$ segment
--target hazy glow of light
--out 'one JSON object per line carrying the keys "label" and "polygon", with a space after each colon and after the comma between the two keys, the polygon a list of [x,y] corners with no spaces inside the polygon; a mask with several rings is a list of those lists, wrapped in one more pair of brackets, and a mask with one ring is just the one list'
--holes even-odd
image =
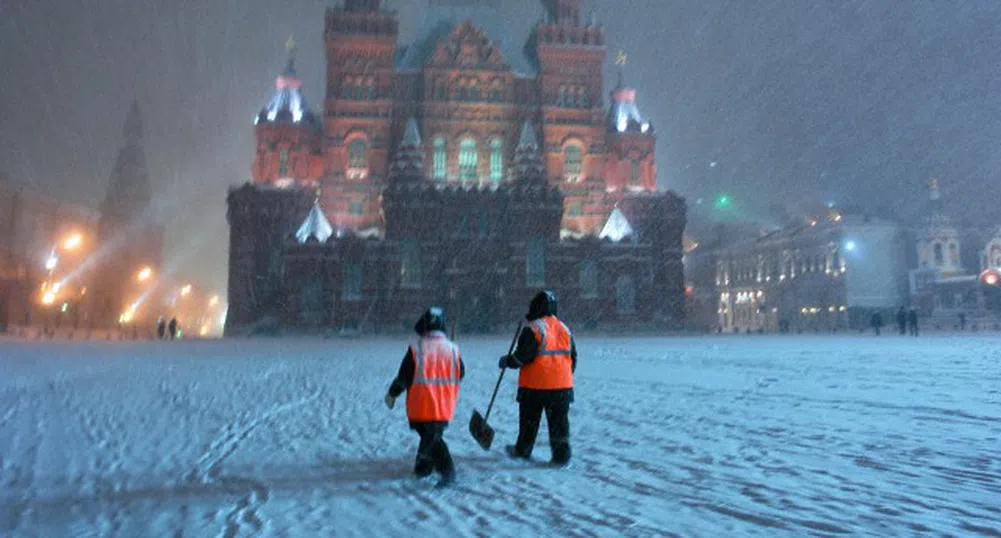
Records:
{"label": "hazy glow of light", "polygon": [[192,286],[190,284],[186,284],[188,285],[183,286],[180,291],[181,296],[186,296],[190,294],[192,290]]}
{"label": "hazy glow of light", "polygon": [[845,243],[845,250],[849,252],[854,252],[857,248],[857,243],[854,241],[850,240]]}
{"label": "hazy glow of light", "polygon": [[217,305],[219,301],[219,299],[218,295],[215,295],[210,298],[209,303],[208,303],[210,307],[213,307]]}
{"label": "hazy glow of light", "polygon": [[57,266],[58,262],[58,257],[54,255],[50,255],[45,263],[45,269],[51,271]]}
{"label": "hazy glow of light", "polygon": [[147,281],[152,275],[152,269],[148,267],[145,267],[141,269],[137,275],[137,279],[141,282]]}
{"label": "hazy glow of light", "polygon": [[82,235],[78,233],[72,235],[64,241],[63,245],[64,249],[69,250],[73,250],[78,247],[82,244]]}
{"label": "hazy glow of light", "polygon": [[43,304],[48,305],[53,304],[56,298],[55,293],[50,291],[43,294],[42,300]]}

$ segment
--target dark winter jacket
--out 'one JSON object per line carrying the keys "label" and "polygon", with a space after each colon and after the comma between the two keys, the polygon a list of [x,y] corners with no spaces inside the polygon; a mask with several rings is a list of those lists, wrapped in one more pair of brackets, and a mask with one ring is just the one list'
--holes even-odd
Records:
{"label": "dark winter jacket", "polygon": [[[538,345],[534,333],[530,327],[524,327],[519,336],[517,346],[513,354],[508,356],[506,364],[508,368],[516,369],[533,362],[537,357]],[[544,390],[518,388],[517,401],[547,403],[562,401],[574,402],[574,389]],[[571,334],[571,347],[572,369],[575,373],[577,362],[577,353],[574,339]]]}
{"label": "dark winter jacket", "polygon": [[[408,350],[401,363],[396,377],[391,384],[388,391],[390,396],[397,398],[411,387],[415,376],[416,362],[411,349]],[[459,357],[460,375],[460,380],[465,378],[465,369],[464,362]],[[417,423],[411,422],[412,429]]]}

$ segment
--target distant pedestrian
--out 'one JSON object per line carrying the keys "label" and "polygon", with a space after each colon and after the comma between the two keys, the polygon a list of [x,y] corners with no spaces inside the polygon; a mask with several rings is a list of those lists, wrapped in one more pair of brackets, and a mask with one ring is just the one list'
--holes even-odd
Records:
{"label": "distant pedestrian", "polygon": [[168,325],[168,330],[171,341],[175,339],[177,335],[178,323],[176,317],[173,317],[170,321]]}
{"label": "distant pedestrian", "polygon": [[911,308],[908,313],[907,319],[909,327],[910,335],[916,337],[919,335],[918,315],[916,308]]}
{"label": "distant pedestrian", "polygon": [[882,327],[884,326],[883,319],[881,313],[877,311],[873,313],[871,317],[870,324],[874,331],[876,336],[880,336]]}
{"label": "distant pedestrian", "polygon": [[166,328],[166,323],[162,316],[159,316],[157,322],[157,329],[156,327],[157,334],[157,338],[161,340],[164,339]]}
{"label": "distant pedestrian", "polygon": [[900,335],[903,336],[907,334],[907,330],[908,316],[907,312],[902,305],[897,312],[896,317]]}

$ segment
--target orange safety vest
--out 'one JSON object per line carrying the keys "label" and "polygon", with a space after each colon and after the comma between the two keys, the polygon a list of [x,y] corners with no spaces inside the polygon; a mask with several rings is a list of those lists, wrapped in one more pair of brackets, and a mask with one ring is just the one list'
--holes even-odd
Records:
{"label": "orange safety vest", "polygon": [[452,420],[459,391],[461,372],[459,349],[443,333],[435,331],[419,340],[416,346],[410,346],[410,351],[415,363],[414,380],[407,393],[407,415],[410,422],[448,422]]}
{"label": "orange safety vest", "polygon": [[546,316],[532,322],[531,327],[537,343],[537,351],[535,360],[521,368],[519,379],[519,387],[527,389],[544,390],[556,390],[573,388],[573,378],[571,348],[571,332],[561,321],[554,316]]}

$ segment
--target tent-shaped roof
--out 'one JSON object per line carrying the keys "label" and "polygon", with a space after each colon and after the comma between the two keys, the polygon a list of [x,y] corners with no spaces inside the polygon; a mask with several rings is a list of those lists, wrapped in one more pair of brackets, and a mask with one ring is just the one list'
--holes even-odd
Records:
{"label": "tent-shaped roof", "polygon": [[626,237],[634,235],[633,228],[621,210],[617,206],[611,213],[598,237],[602,239],[608,238],[617,243]]}
{"label": "tent-shaped roof", "polygon": [[332,227],[325,215],[317,200],[296,233],[296,237],[300,244],[305,244],[311,237],[322,243],[326,242],[334,232]]}

